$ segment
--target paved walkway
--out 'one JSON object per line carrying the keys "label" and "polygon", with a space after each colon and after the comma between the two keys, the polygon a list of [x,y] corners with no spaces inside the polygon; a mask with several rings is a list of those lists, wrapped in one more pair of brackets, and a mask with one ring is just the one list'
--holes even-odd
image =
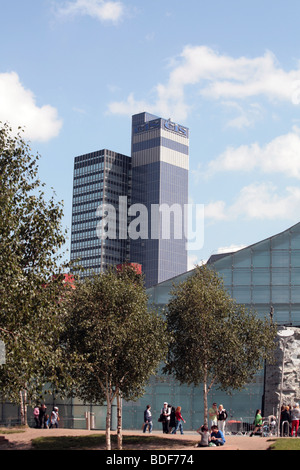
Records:
{"label": "paved walkway", "polygon": [[[185,447],[183,449],[190,450],[210,450],[208,451],[215,450],[267,450],[270,446],[274,438],[270,437],[264,438],[266,437],[255,436],[251,437],[249,436],[225,435],[226,442],[224,446],[205,448],[196,448],[193,446],[189,448]],[[188,431],[183,434],[184,435],[176,434],[177,439],[185,439],[195,442],[195,446],[199,442],[200,438],[199,434],[195,432]],[[172,435],[167,435],[163,434],[159,431],[154,431],[153,435],[161,436],[167,439],[173,440],[174,436]],[[141,435],[141,431],[123,431],[123,435]]]}
{"label": "paved walkway", "polygon": [[[42,436],[72,436],[96,434],[103,434],[104,431],[69,429],[36,429],[29,428],[23,433],[5,434],[5,438],[8,439],[8,443],[0,446],[0,450],[29,450],[32,439]],[[220,447],[202,448],[195,448],[194,445],[188,448],[186,446],[181,449],[188,450],[198,451],[241,450],[267,450],[274,439],[273,437],[267,438],[256,436],[251,437],[247,436],[242,436],[226,435],[226,444]],[[176,439],[187,439],[196,443],[200,441],[200,436],[194,432],[187,431],[184,435],[176,434]],[[143,434],[142,431],[123,431],[123,435],[147,436],[150,434]],[[174,435],[166,435],[159,431],[154,431],[152,435],[163,437],[165,439],[174,439]]]}

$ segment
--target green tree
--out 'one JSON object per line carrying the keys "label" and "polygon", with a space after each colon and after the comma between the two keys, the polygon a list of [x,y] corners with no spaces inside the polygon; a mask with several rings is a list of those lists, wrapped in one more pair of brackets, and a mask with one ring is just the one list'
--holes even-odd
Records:
{"label": "green tree", "polygon": [[272,360],[276,333],[276,327],[270,322],[269,318],[259,319],[255,313],[249,311],[242,305],[237,304],[230,296],[224,287],[222,279],[213,269],[206,266],[197,266],[193,274],[180,284],[174,287],[171,293],[171,298],[166,309],[168,328],[169,333],[172,337],[164,372],[174,375],[179,382],[197,386],[203,384],[204,418],[207,423],[208,406],[207,402],[208,394],[214,384],[223,390],[228,392],[241,389],[252,380],[257,371],[262,368],[266,359]]}
{"label": "green tree", "polygon": [[38,177],[38,163],[39,155],[33,156],[28,144],[22,139],[21,131],[15,136],[8,124],[0,126],[0,205],[1,209],[0,226],[0,338],[6,345],[6,364],[0,367],[0,382],[2,395],[14,403],[21,405],[22,424],[27,424],[26,407],[28,400],[34,401],[40,395],[44,384],[50,376],[54,378],[54,372],[58,368],[60,352],[56,347],[63,323],[61,316],[63,315],[62,300],[66,295],[66,287],[63,283],[62,271],[59,267],[62,255],[59,251],[65,243],[65,233],[60,226],[63,215],[62,203],[56,203],[53,197],[46,201],[42,183]]}
{"label": "green tree", "polygon": [[[157,312],[149,310],[147,294],[140,275],[136,274],[131,267],[124,266],[120,272],[113,267],[104,273],[77,283],[75,292],[70,301],[69,335],[68,340],[70,351],[76,351],[77,355],[82,358],[76,369],[76,395],[90,403],[106,403],[107,408],[106,425],[106,449],[111,450],[110,428],[111,424],[111,405],[116,398],[120,404],[120,397],[126,400],[135,400],[144,394],[146,384],[167,353],[167,346],[166,323]],[[118,421],[118,448],[122,447],[121,421]]]}

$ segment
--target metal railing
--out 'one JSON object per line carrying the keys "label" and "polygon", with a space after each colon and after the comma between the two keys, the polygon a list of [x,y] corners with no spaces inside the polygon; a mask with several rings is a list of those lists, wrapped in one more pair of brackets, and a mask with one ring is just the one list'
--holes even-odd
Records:
{"label": "metal railing", "polygon": [[[230,435],[239,435],[248,436],[255,429],[255,425],[253,423],[253,417],[236,418],[232,417],[226,421],[225,430],[225,434]],[[264,418],[262,426],[257,430],[256,434],[264,437],[277,435],[277,420],[272,416],[267,417],[269,418]]]}
{"label": "metal railing", "polygon": [[281,431],[280,435],[283,437],[289,437],[290,431],[290,425],[289,421],[286,420],[281,423]]}
{"label": "metal railing", "polygon": [[[91,430],[95,429],[95,413],[90,412],[86,412],[84,417],[62,417],[59,423],[59,427],[73,429],[77,428],[76,423],[83,423],[78,429],[84,429]],[[0,427],[16,427],[21,425],[21,420],[18,418],[7,417],[7,418],[0,420]],[[28,425],[33,428],[37,426],[33,418],[28,418]]]}

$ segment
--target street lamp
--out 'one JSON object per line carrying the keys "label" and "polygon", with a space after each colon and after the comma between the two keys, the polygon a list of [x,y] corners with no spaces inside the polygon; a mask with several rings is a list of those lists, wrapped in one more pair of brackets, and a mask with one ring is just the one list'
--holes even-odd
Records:
{"label": "street lamp", "polygon": [[278,416],[278,436],[280,436],[280,415],[281,411],[282,401],[283,383],[284,369],[285,351],[287,342],[290,337],[294,335],[294,331],[289,329],[285,330],[279,330],[276,334],[280,337],[282,344],[283,353],[282,362],[281,385],[280,390],[279,411]]}

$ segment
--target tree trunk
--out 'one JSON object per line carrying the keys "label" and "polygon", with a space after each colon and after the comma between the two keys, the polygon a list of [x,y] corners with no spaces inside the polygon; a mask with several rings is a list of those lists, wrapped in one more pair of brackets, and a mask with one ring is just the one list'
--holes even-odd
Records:
{"label": "tree trunk", "polygon": [[118,450],[122,450],[122,441],[123,443],[122,434],[122,396],[120,390],[118,390],[117,395],[117,434]]}
{"label": "tree trunk", "polygon": [[106,391],[107,401],[107,405],[106,424],[106,450],[111,450],[111,400],[109,388],[109,384],[107,383]]}
{"label": "tree trunk", "polygon": [[203,384],[203,391],[204,409],[204,424],[208,425],[208,397],[207,378],[207,372],[205,369]]}
{"label": "tree trunk", "polygon": [[27,393],[26,389],[24,390],[19,392],[20,396],[20,408],[21,424],[22,426],[26,426],[28,425],[27,412]]}

